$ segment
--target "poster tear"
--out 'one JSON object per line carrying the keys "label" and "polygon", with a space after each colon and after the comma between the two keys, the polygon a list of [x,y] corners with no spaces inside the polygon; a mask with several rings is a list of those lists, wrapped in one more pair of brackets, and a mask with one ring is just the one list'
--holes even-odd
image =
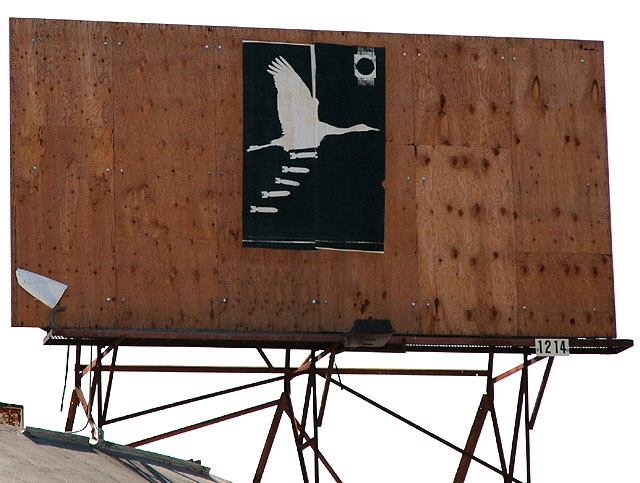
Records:
{"label": "poster tear", "polygon": [[15,271],[18,284],[26,291],[35,298],[43,303],[50,308],[54,308],[57,304],[64,293],[68,286],[65,284],[38,274],[19,268]]}

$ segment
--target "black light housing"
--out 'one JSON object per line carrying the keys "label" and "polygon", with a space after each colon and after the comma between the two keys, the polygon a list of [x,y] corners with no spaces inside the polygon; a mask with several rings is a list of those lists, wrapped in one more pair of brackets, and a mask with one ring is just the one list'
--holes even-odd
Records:
{"label": "black light housing", "polygon": [[348,330],[344,333],[344,346],[347,348],[361,348],[365,347],[378,348],[384,347],[392,336],[394,332],[390,321],[386,319],[356,319]]}

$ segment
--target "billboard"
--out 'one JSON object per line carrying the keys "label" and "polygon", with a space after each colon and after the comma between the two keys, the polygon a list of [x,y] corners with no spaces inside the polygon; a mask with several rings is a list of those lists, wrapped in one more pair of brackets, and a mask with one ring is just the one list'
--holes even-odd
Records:
{"label": "billboard", "polygon": [[11,18],[12,325],[46,327],[51,309],[19,283],[17,273],[54,279],[59,289],[57,304],[68,308],[55,316],[58,327],[113,329],[167,329],[291,335],[346,332],[356,319],[389,320],[396,334],[531,337],[615,337],[615,323],[607,162],[603,46],[601,42],[139,24]]}

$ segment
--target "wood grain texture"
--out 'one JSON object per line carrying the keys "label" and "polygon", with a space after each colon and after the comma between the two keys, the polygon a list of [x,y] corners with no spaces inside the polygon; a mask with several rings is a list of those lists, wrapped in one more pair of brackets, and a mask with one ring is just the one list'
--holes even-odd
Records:
{"label": "wood grain texture", "polygon": [[166,329],[178,327],[182,329],[218,329],[220,324],[216,315],[218,302],[217,285],[218,276],[215,256],[209,239],[192,239],[173,237],[135,237],[133,238],[118,238],[117,283],[117,295],[112,302],[117,305],[118,322],[121,327],[134,327],[148,329]]}
{"label": "wood grain texture", "polygon": [[414,64],[415,137],[417,145],[471,146],[477,145],[490,146],[498,149],[510,146],[509,91],[509,76],[508,63],[504,60],[507,50],[507,39],[493,38],[441,36],[414,36],[416,52]]}
{"label": "wood grain texture", "polygon": [[517,270],[518,292],[518,317],[519,335],[550,337],[561,333],[568,337],[616,337],[613,286],[612,261],[610,256],[561,253],[519,253]]}
{"label": "wood grain texture", "polygon": [[11,125],[23,127],[27,125],[44,126],[68,126],[102,128],[112,127],[112,70],[111,59],[112,47],[110,43],[111,24],[92,22],[71,22],[35,19],[10,19],[11,87]]}
{"label": "wood grain texture", "polygon": [[419,186],[418,232],[421,273],[421,293],[425,294],[421,305],[429,304],[429,316],[425,322],[426,327],[438,327],[440,333],[492,335],[501,334],[514,328],[513,309],[516,299],[513,205],[513,199],[509,150],[496,151],[491,149],[419,146],[416,174]]}
{"label": "wood grain texture", "polygon": [[[59,304],[68,306],[68,311],[56,318],[60,326],[113,326],[115,322],[115,311],[105,300],[115,295],[115,251],[113,205],[114,201],[113,180],[110,172],[113,160],[111,130],[68,127],[35,127],[25,132],[14,130],[12,134],[12,224],[13,268],[22,268],[55,279],[69,286]],[[17,325],[46,326],[49,309],[18,288],[13,276],[14,321]]]}
{"label": "wood grain texture", "polygon": [[169,138],[208,138],[213,134],[210,122],[214,108],[214,47],[206,48],[213,39],[213,35],[207,28],[183,26],[116,24],[113,29],[115,84],[117,91],[115,110],[116,134],[132,144],[148,137],[157,141]]}
{"label": "wood grain texture", "polygon": [[604,93],[604,80],[602,53],[575,41],[558,43],[554,41],[511,40],[511,68],[513,109],[512,118],[513,130],[514,176],[518,183],[516,206],[517,213],[518,249],[527,252],[539,251],[601,254],[611,254],[610,222]]}

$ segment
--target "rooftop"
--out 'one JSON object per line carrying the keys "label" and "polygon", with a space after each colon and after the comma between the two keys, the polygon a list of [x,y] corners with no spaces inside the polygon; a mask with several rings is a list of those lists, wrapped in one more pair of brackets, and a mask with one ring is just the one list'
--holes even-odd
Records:
{"label": "rooftop", "polygon": [[68,433],[63,433],[29,427],[21,428],[0,424],[0,481],[38,482],[42,481],[55,482],[90,481],[97,483],[118,481],[123,482],[205,482],[226,483],[230,482],[211,475],[210,470],[197,462],[182,460],[150,452],[102,441],[92,444],[87,437]]}

